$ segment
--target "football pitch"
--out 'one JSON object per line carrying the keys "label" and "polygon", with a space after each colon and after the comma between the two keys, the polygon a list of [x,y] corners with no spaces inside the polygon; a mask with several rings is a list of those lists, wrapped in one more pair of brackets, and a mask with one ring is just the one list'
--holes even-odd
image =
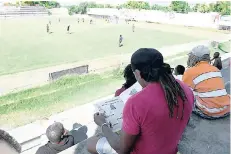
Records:
{"label": "football pitch", "polygon": [[[60,23],[57,18],[53,17],[45,18],[47,17],[38,18],[21,18],[1,20],[0,31],[1,29],[0,42],[1,51],[0,58],[0,75],[18,72],[51,66],[67,63],[100,58],[127,53],[131,53],[141,47],[148,47],[157,48],[196,41],[208,38],[204,35],[197,35],[195,30],[184,27],[178,27],[155,24],[141,23],[135,23],[135,32],[132,32],[132,24],[118,23],[120,24],[108,23],[102,20],[94,20],[93,24],[89,24],[89,20],[86,19],[84,23],[80,19],[80,23],[77,22],[77,17],[70,17],[60,18]],[[122,34],[124,39],[123,43],[124,47],[118,47],[119,43],[119,35]],[[46,26],[51,20],[50,31],[50,35],[46,31]],[[70,34],[67,33],[67,26],[70,25]]]}

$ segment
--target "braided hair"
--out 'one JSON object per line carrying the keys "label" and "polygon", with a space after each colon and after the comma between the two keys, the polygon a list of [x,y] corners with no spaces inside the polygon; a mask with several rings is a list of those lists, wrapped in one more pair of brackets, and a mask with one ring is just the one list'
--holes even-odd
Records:
{"label": "braided hair", "polygon": [[169,112],[169,117],[173,119],[174,109],[177,108],[177,116],[176,116],[178,119],[178,112],[179,106],[178,97],[180,97],[181,98],[183,102],[183,106],[181,119],[183,119],[184,111],[184,104],[186,103],[187,99],[186,95],[183,89],[173,76],[172,73],[170,65],[163,62],[163,57],[161,53],[155,49],[147,48],[142,48],[138,50],[132,55],[131,62],[133,71],[137,70],[136,69],[140,71],[141,78],[150,83],[152,82],[156,82],[160,83],[160,84],[163,89],[166,101],[168,106]]}

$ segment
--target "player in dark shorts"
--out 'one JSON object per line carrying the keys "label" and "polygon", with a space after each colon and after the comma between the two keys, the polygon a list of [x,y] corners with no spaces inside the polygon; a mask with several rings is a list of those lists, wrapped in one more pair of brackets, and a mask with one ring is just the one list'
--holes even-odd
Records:
{"label": "player in dark shorts", "polygon": [[79,24],[80,20],[78,17],[78,22]]}
{"label": "player in dark shorts", "polygon": [[49,24],[46,25],[47,33],[49,33]]}
{"label": "player in dark shorts", "polygon": [[91,18],[90,23],[91,25],[93,21],[93,20]]}
{"label": "player in dark shorts", "polygon": [[122,35],[120,35],[119,40],[119,47],[122,47],[124,45],[122,43],[123,39]]}
{"label": "player in dark shorts", "polygon": [[84,23],[84,18],[82,18],[82,22]]}
{"label": "player in dark shorts", "polygon": [[135,25],[133,23],[132,27],[132,31],[135,32]]}
{"label": "player in dark shorts", "polygon": [[67,30],[68,34],[70,30],[70,25],[68,25]]}

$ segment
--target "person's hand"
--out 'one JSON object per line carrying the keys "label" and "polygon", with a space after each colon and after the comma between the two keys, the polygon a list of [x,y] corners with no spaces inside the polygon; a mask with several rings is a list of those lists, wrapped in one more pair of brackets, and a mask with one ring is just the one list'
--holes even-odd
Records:
{"label": "person's hand", "polygon": [[64,135],[68,135],[69,131],[68,130],[64,128]]}
{"label": "person's hand", "polygon": [[99,113],[95,113],[94,116],[94,121],[98,126],[102,126],[105,122],[106,124],[106,120],[104,115]]}

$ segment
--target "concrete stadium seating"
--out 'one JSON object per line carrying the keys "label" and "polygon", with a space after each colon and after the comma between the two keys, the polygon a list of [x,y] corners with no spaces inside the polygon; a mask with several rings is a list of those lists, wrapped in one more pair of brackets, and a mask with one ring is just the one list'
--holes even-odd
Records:
{"label": "concrete stadium seating", "polygon": [[[190,122],[184,134],[182,141],[179,145],[179,150],[181,154],[186,154],[190,153],[197,154],[208,154],[226,153],[230,151],[230,132],[230,118],[228,117],[223,119],[217,120],[205,120],[200,118],[195,115],[192,115]],[[94,113],[94,107],[95,106],[91,105],[100,100],[97,100],[93,102],[85,105],[81,107],[77,107],[54,116],[49,118],[51,122],[55,121],[59,121],[65,123],[65,127],[68,129],[72,127],[74,121],[77,121],[83,125],[87,125],[88,130],[87,134],[89,138],[98,132],[96,124],[92,121],[92,113]],[[29,154],[34,153],[39,147],[47,142],[47,138],[46,140],[41,139],[44,134],[46,128],[43,128],[39,125],[34,125],[30,124],[29,123],[30,127],[26,128],[25,127],[20,129],[11,131],[10,134],[16,138],[22,145],[24,152],[21,154]],[[228,92],[230,89],[230,59],[231,55],[229,53],[222,56],[223,68],[222,73],[224,81]],[[60,153],[61,154],[89,154],[86,149],[86,140]],[[33,129],[33,136],[24,132],[29,132]],[[107,99],[114,96],[109,96],[106,98],[102,98],[101,100]],[[85,111],[82,116],[80,111]],[[24,131],[22,140],[22,133],[19,133]],[[42,144],[41,140],[45,141]],[[72,117],[75,119],[68,119]],[[14,135],[16,133],[18,137]],[[75,117],[72,116],[75,115]]]}
{"label": "concrete stadium seating", "polygon": [[23,6],[19,7],[13,6],[5,6],[0,8],[0,17],[6,17],[23,16],[41,16],[48,15],[48,10],[45,8],[41,6]]}

